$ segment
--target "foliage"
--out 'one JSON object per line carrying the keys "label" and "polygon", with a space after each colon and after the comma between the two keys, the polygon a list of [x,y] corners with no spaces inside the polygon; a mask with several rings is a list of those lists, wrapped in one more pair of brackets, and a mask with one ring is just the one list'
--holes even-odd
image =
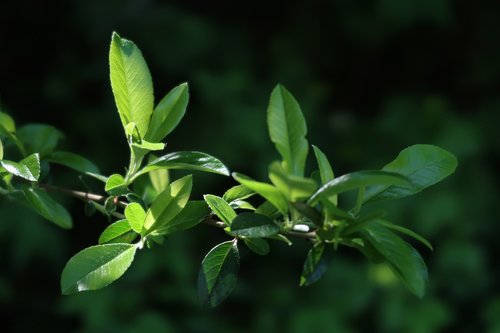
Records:
{"label": "foliage", "polygon": [[[306,238],[311,243],[300,278],[300,286],[307,286],[319,280],[326,271],[333,255],[341,245],[356,249],[374,263],[385,263],[411,292],[421,297],[424,293],[427,280],[427,269],[419,252],[398,234],[409,236],[432,248],[429,242],[415,232],[387,221],[384,217],[387,213],[369,209],[372,202],[398,199],[415,194],[451,175],[457,166],[457,160],[452,154],[437,146],[420,144],[407,147],[392,161],[379,170],[356,171],[336,177],[327,156],[316,146],[312,146],[318,168],[306,175],[306,163],[309,151],[306,121],[298,102],[284,86],[278,84],[272,91],[267,112],[267,124],[270,138],[282,159],[269,164],[269,182],[257,181],[241,173],[232,172],[217,158],[199,151],[164,152],[166,145],[164,141],[184,117],[189,97],[187,83],[174,88],[155,107],[151,75],[141,52],[134,43],[113,33],[109,55],[111,86],[129,150],[129,164],[124,174],[103,175],[94,164],[82,156],[57,149],[61,133],[55,128],[45,125],[28,125],[17,130],[14,120],[5,113],[0,113],[0,134],[5,143],[0,140],[0,194],[22,202],[46,219],[64,228],[71,228],[72,221],[68,211],[48,193],[57,191],[78,197],[110,219],[117,219],[102,232],[97,245],[82,250],[70,259],[63,270],[61,278],[61,292],[67,294],[103,288],[122,276],[133,262],[137,251],[163,244],[165,238],[202,223],[221,228],[230,239],[215,246],[203,259],[198,278],[198,295],[203,306],[213,307],[219,305],[235,289],[240,261],[239,249],[243,244],[259,255],[266,255],[271,250],[268,241],[280,239],[292,244],[291,237]],[[204,195],[204,201],[191,199],[193,179],[192,174],[172,181],[168,171],[173,169],[196,170],[232,177],[240,184],[228,189],[222,197],[211,194]],[[52,179],[51,164],[60,164],[102,183],[104,195],[57,188],[51,184]],[[357,198],[352,203],[343,198],[354,192]],[[3,159],[11,153],[21,157],[15,160]],[[147,182],[150,186],[140,186],[139,182]]]}

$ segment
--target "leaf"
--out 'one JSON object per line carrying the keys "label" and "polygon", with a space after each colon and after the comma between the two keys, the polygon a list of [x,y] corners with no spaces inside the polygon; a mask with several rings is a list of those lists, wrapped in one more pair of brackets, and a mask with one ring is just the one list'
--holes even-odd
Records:
{"label": "leaf", "polygon": [[392,270],[411,292],[420,297],[424,295],[425,289],[425,285],[428,279],[428,274],[426,266],[420,254],[411,246],[395,234],[383,226],[376,224],[370,224],[365,227],[365,237],[379,253],[383,255]]}
{"label": "leaf", "polygon": [[234,201],[239,199],[242,200],[246,199],[254,195],[256,193],[243,185],[238,185],[231,188],[224,193],[223,198],[226,202],[230,203]]}
{"label": "leaf", "polygon": [[117,196],[125,194],[128,191],[124,177],[118,174],[112,174],[107,180],[105,186],[105,191],[111,195],[113,196]]}
{"label": "leaf", "polygon": [[34,188],[26,188],[24,191],[27,200],[35,211],[43,217],[48,220],[65,229],[70,229],[72,226],[72,221],[71,217],[65,208],[61,205],[55,201],[45,192],[41,190]]}
{"label": "leaf", "polygon": [[4,156],[4,153],[3,144],[0,138],[0,160],[2,160]]}
{"label": "leaf", "polygon": [[132,146],[139,149],[147,152],[152,151],[159,151],[164,149],[165,148],[165,144],[163,143],[154,143],[147,141],[143,139],[140,143],[132,143]]}
{"label": "leaf", "polygon": [[343,175],[325,184],[312,195],[308,201],[309,205],[314,205],[322,198],[327,198],[332,195],[337,194],[365,186],[382,184],[391,185],[411,186],[411,183],[403,176],[396,173],[384,171],[360,171]]}
{"label": "leaf", "polygon": [[166,169],[176,169],[195,170],[215,173],[223,175],[229,175],[229,171],[225,165],[219,160],[212,156],[201,152],[191,151],[182,151],[180,152],[176,152],[165,155],[154,160],[137,173],[137,174],[134,178],[151,171],[165,168]]}
{"label": "leaf", "polygon": [[22,178],[31,181],[37,181],[40,175],[40,160],[38,154],[32,154],[19,162],[19,163],[7,160],[0,160],[0,166],[4,168],[7,172],[11,174]]}
{"label": "leaf", "polygon": [[277,208],[281,213],[286,214],[288,211],[288,203],[286,199],[280,191],[275,187],[269,184],[261,182],[258,182],[242,174],[238,173],[232,173],[233,178],[241,184],[255,192],[267,200]]}
{"label": "leaf", "polygon": [[2,134],[8,136],[8,135],[16,132],[16,128],[15,123],[11,116],[6,113],[0,112],[0,134]]}
{"label": "leaf", "polygon": [[159,170],[154,170],[149,172],[148,174],[151,184],[157,193],[161,193],[162,192],[166,189],[169,184],[170,180],[169,173],[168,169],[157,169]]}
{"label": "leaf", "polygon": [[303,202],[293,202],[293,207],[301,214],[305,217],[306,217],[318,227],[322,227],[323,225],[323,218],[321,214],[314,208],[310,206]]}
{"label": "leaf", "polygon": [[237,282],[237,274],[239,266],[239,254],[236,241],[227,241],[216,246],[206,255],[202,262],[198,277],[198,296],[202,305],[206,307],[215,307],[228,297],[235,287]]}
{"label": "leaf", "polygon": [[285,168],[288,174],[292,174],[298,176],[303,176],[308,150],[308,144],[305,138],[307,131],[306,123],[300,107],[298,103],[289,91],[281,85],[277,85],[274,89],[271,95],[267,113],[267,120],[270,137],[283,159]]}
{"label": "leaf", "polygon": [[100,289],[108,285],[123,275],[133,261],[137,247],[136,245],[117,243],[115,244],[109,244],[93,246],[85,249],[73,256],[64,267],[61,278],[61,288],[62,294],[66,295],[83,291]]}
{"label": "leaf", "polygon": [[136,232],[140,234],[142,230],[145,221],[146,215],[146,213],[142,207],[139,203],[134,202],[127,205],[124,212],[126,218],[132,229]]}
{"label": "leaf", "polygon": [[193,227],[200,223],[207,217],[210,212],[208,205],[202,200],[188,201],[183,210],[174,218],[167,223],[162,227],[156,230],[152,235],[163,235],[167,236],[176,232],[179,232]]}
{"label": "leaf", "polygon": [[386,165],[382,170],[401,174],[407,178],[413,186],[411,187],[403,187],[398,184],[382,184],[378,186],[367,188],[363,202],[402,198],[419,192],[426,188],[439,182],[453,173],[457,166],[457,160],[455,156],[443,149],[436,146],[419,144],[411,146],[401,151],[395,160]]}
{"label": "leaf", "polygon": [[130,243],[137,237],[137,233],[133,231],[129,223],[130,222],[125,219],[116,222],[108,226],[102,233],[99,238],[98,242],[99,244],[120,243]]}
{"label": "leaf", "polygon": [[397,231],[413,238],[417,240],[433,251],[433,248],[430,242],[423,237],[411,230],[407,228],[393,224],[389,222],[384,220],[379,219],[374,222],[388,228]]}
{"label": "leaf", "polygon": [[226,225],[230,226],[233,220],[236,216],[236,213],[232,207],[223,199],[217,196],[208,194],[203,196],[205,201],[211,209]]}
{"label": "leaf", "polygon": [[301,177],[290,175],[289,176],[277,160],[271,164],[269,168],[269,177],[271,181],[289,201],[295,201],[307,198],[314,193],[318,186],[313,180]]}
{"label": "leaf", "polygon": [[109,55],[111,86],[120,117],[124,128],[130,123],[134,121],[142,137],[147,132],[154,105],[153,96],[153,87],[150,72],[141,52],[133,42],[122,38],[115,32],[113,32]]}
{"label": "leaf", "polygon": [[141,234],[144,236],[167,225],[170,222],[181,212],[186,205],[188,201],[192,187],[192,176],[188,175],[173,182],[156,198],[147,212],[142,232]]}
{"label": "leaf", "polygon": [[145,136],[146,139],[153,142],[159,142],[162,140],[177,127],[185,113],[189,99],[188,84],[184,83],[172,89],[159,103],[154,110],[149,128]]}
{"label": "leaf", "polygon": [[243,213],[236,216],[231,225],[231,234],[238,236],[246,237],[251,238],[259,238],[272,236],[279,233],[280,229],[269,217],[262,215],[254,213]]}
{"label": "leaf", "polygon": [[42,158],[46,156],[52,152],[56,147],[59,141],[64,135],[54,127],[48,125],[40,124],[29,124],[31,125],[26,125],[20,128],[17,133],[18,138],[23,142],[25,146],[28,153],[38,153]]}
{"label": "leaf", "polygon": [[231,202],[230,205],[233,209],[240,209],[255,210],[255,208],[253,205],[246,201],[237,199]]}
{"label": "leaf", "polygon": [[244,240],[243,238],[245,245],[246,243],[247,247],[255,253],[262,256],[266,255],[270,252],[270,248],[269,244],[266,240],[259,238],[245,238]]}
{"label": "leaf", "polygon": [[268,201],[266,201],[259,206],[258,206],[255,212],[259,214],[264,215],[273,219],[278,217],[281,214],[279,210],[272,204]]}
{"label": "leaf", "polygon": [[[317,162],[319,169],[321,184],[323,185],[334,179],[334,173],[330,164],[325,154],[316,146],[312,145]],[[337,205],[337,195],[334,195],[329,198],[334,205]]]}
{"label": "leaf", "polygon": [[332,252],[325,248],[325,243],[317,243],[310,249],[305,260],[302,273],[300,279],[300,286],[308,286],[314,283],[320,279],[326,272],[331,260],[332,256]]}
{"label": "leaf", "polygon": [[100,170],[92,162],[85,158],[77,154],[69,152],[61,151],[56,151],[47,156],[46,160],[50,162],[62,165],[82,173],[100,174]]}

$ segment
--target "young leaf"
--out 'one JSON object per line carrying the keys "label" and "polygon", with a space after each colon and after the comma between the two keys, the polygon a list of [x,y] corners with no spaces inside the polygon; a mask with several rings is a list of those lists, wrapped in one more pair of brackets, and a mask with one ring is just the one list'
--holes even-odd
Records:
{"label": "young leaf", "polygon": [[151,76],[149,70],[141,52],[133,42],[122,38],[115,32],[113,32],[109,55],[111,86],[120,117],[124,128],[131,122],[135,123],[142,137],[147,132],[153,108],[153,89]]}
{"label": "young leaf", "polygon": [[56,151],[58,152],[54,152],[47,156],[46,160],[50,162],[62,165],[82,173],[100,174],[100,170],[92,162],[81,156],[74,153],[61,151]]}
{"label": "young leaf", "polygon": [[419,253],[407,243],[395,234],[386,228],[378,224],[370,224],[365,227],[365,236],[377,251],[384,256],[391,269],[407,287],[411,292],[420,297],[424,295],[426,282],[428,278],[428,274],[426,266]]}
{"label": "young leaf", "polygon": [[313,145],[312,145],[317,162],[319,169],[321,181],[322,184],[325,184],[330,181],[334,179],[334,173],[330,164],[325,154],[317,147]]}
{"label": "young leaf", "polygon": [[156,198],[147,212],[143,228],[141,234],[144,236],[154,231],[162,228],[175,218],[183,209],[186,205],[188,201],[192,187],[192,176],[188,175],[173,182]]}
{"label": "young leaf", "polygon": [[141,233],[146,216],[146,213],[142,207],[139,203],[134,202],[129,204],[128,204],[124,211],[126,219],[127,219],[132,229],[136,232],[140,234]]}
{"label": "young leaf", "polygon": [[108,285],[123,275],[133,261],[137,247],[136,245],[118,243],[114,244],[109,244],[93,246],[85,249],[78,253],[70,259],[64,268],[61,277],[61,288],[62,294],[66,295],[83,291],[100,289]]}
{"label": "young leaf", "polygon": [[307,286],[312,284],[319,280],[323,276],[327,269],[332,257],[332,253],[329,248],[325,248],[325,243],[317,243],[309,250],[308,254],[304,263],[303,270],[300,279],[300,286]]}
{"label": "young leaf", "polygon": [[288,175],[279,162],[276,161],[271,164],[269,168],[269,177],[271,181],[289,201],[295,201],[307,198],[312,195],[318,186],[313,180],[305,178],[292,175]]}
{"label": "young leaf", "polygon": [[176,232],[182,231],[193,227],[200,223],[207,217],[210,212],[208,205],[204,201],[199,200],[195,201],[189,201],[181,212],[174,218],[167,223],[162,227],[156,230],[152,235],[163,235],[167,236]]}
{"label": "young leaf", "polygon": [[228,297],[235,287],[237,282],[237,274],[239,266],[239,254],[236,241],[227,241],[216,246],[206,255],[202,262],[198,277],[198,293],[199,299],[202,305],[208,307],[215,307]]}
{"label": "young leaf", "polygon": [[159,103],[154,110],[149,128],[144,138],[152,142],[159,142],[175,129],[183,117],[185,113],[189,98],[188,85],[184,83],[172,89]]}
{"label": "young leaf", "polygon": [[38,124],[31,124],[21,127],[17,132],[17,136],[24,144],[28,153],[39,153],[40,157],[44,157],[51,153],[55,149],[57,145],[59,140],[63,137],[63,134],[53,127],[48,125]]}
{"label": "young leaf", "polygon": [[306,123],[300,107],[298,103],[289,91],[281,85],[277,85],[271,95],[267,115],[267,120],[270,137],[283,159],[286,171],[292,175],[303,176],[308,150],[308,144],[305,138],[307,131]]}
{"label": "young leaf", "polygon": [[122,243],[130,243],[137,237],[137,233],[133,231],[128,221],[125,218],[124,220],[120,220],[108,226],[102,233],[99,238],[98,242],[99,244]]}
{"label": "young leaf", "polygon": [[15,123],[11,116],[6,113],[2,112],[0,112],[0,134],[7,136],[10,136],[8,135],[16,132],[16,128]]}
{"label": "young leaf", "polygon": [[272,236],[279,233],[280,229],[269,217],[262,215],[254,213],[243,213],[236,216],[231,225],[231,234],[244,237],[251,238],[259,238]]}
{"label": "young leaf", "polygon": [[343,175],[325,184],[312,195],[309,200],[308,203],[312,205],[317,203],[321,199],[330,197],[330,196],[365,186],[382,184],[387,185],[411,186],[411,183],[403,176],[396,173],[384,171],[360,171]]}
{"label": "young leaf", "polygon": [[286,214],[288,211],[288,203],[286,199],[280,191],[275,187],[269,184],[261,182],[258,182],[242,174],[236,173],[232,173],[233,178],[241,184],[255,192],[267,200],[277,208],[281,213]]}
{"label": "young leaf", "polygon": [[270,250],[270,248],[269,244],[266,240],[259,238],[245,238],[244,240],[243,238],[245,245],[246,243],[247,247],[255,253],[263,256],[268,254]]}
{"label": "young leaf", "polygon": [[71,217],[65,208],[61,205],[55,201],[45,192],[41,190],[34,188],[28,188],[23,191],[27,200],[30,204],[33,209],[43,217],[48,220],[65,229],[68,229],[72,227],[72,221]]}
{"label": "young leaf", "polygon": [[428,247],[432,252],[433,248],[430,242],[418,234],[411,230],[407,228],[393,224],[389,222],[384,220],[378,219],[375,223],[379,224],[387,228],[397,231],[413,238],[417,240],[423,244],[427,247]]}
{"label": "young leaf", "polygon": [[383,184],[368,188],[365,194],[364,201],[371,201],[400,198],[415,194],[432,185],[439,182],[454,172],[457,166],[457,161],[456,157],[447,151],[436,146],[419,144],[411,146],[401,151],[395,160],[386,165],[382,170],[401,174],[409,180],[413,186],[409,187],[400,186],[400,184]]}
{"label": "young leaf", "polygon": [[204,195],[204,200],[212,210],[226,225],[230,226],[233,220],[236,216],[236,212],[234,210],[226,201],[219,197],[214,195]]}
{"label": "young leaf", "polygon": [[231,188],[224,193],[223,198],[226,202],[230,203],[236,200],[243,200],[248,198],[254,195],[256,193],[243,185],[238,185]]}
{"label": "young leaf", "polygon": [[7,160],[0,160],[0,166],[4,168],[7,172],[11,174],[22,178],[31,181],[37,181],[40,175],[40,162],[38,154],[32,154],[19,162],[19,163]]}
{"label": "young leaf", "polygon": [[105,191],[111,195],[116,196],[122,195],[126,193],[127,193],[127,188],[126,183],[124,177],[118,174],[112,174],[107,180],[105,186]]}

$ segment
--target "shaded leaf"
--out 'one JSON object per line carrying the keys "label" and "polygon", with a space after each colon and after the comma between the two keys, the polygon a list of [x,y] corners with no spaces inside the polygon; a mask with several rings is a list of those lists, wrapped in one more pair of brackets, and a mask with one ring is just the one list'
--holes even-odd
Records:
{"label": "shaded leaf", "polygon": [[223,199],[217,196],[213,195],[204,195],[204,199],[205,201],[211,209],[222,221],[226,223],[226,225],[230,226],[233,220],[236,216],[236,213],[232,207]]}
{"label": "shaded leaf", "polygon": [[328,248],[326,248],[325,243],[317,243],[310,249],[305,260],[302,272],[300,279],[300,286],[307,286],[312,284],[319,280],[326,272],[331,260],[332,256],[332,251]]}
{"label": "shaded leaf", "polygon": [[179,232],[193,227],[200,223],[207,217],[210,212],[210,209],[204,201],[199,200],[195,201],[188,201],[183,210],[174,218],[167,223],[162,227],[156,230],[152,235],[163,235],[167,236],[176,232]]}
{"label": "shaded leaf", "polygon": [[[334,173],[332,168],[325,154],[316,146],[312,145],[317,162],[319,168],[319,172],[322,186],[323,185],[334,179]],[[337,195],[333,195],[327,199],[337,206],[338,200]]]}
{"label": "shaded leaf", "polygon": [[316,190],[318,186],[312,179],[309,179],[292,175],[288,175],[279,162],[276,161],[271,164],[269,168],[269,177],[271,181],[289,201],[294,201],[304,199],[310,197]]}
{"label": "shaded leaf", "polygon": [[391,223],[387,221],[378,219],[375,223],[379,224],[385,227],[396,231],[402,233],[415,239],[422,243],[432,251],[434,249],[433,248],[430,242],[423,237],[411,230],[407,228],[397,225]]}
{"label": "shaded leaf", "polygon": [[43,217],[48,220],[65,229],[68,229],[72,227],[72,221],[71,217],[65,208],[54,200],[45,192],[41,190],[34,188],[28,188],[24,190],[24,192],[27,200],[30,204],[33,209]]}
{"label": "shaded leaf", "polygon": [[77,171],[84,173],[96,174],[100,174],[100,171],[97,166],[87,159],[79,155],[74,153],[61,151],[56,151],[58,152],[54,152],[47,156],[46,160],[53,163],[60,164]]}
{"label": "shaded leaf", "polygon": [[270,248],[269,244],[266,240],[259,238],[245,238],[244,240],[243,238],[245,245],[246,243],[247,247],[255,253],[262,256],[266,255],[270,252]]}
{"label": "shaded leaf", "polygon": [[23,142],[28,154],[29,153],[38,153],[42,158],[46,156],[52,152],[56,147],[59,141],[63,136],[61,132],[54,127],[48,125],[40,124],[31,124],[21,127],[17,132],[17,137]]}
{"label": "shaded leaf", "polygon": [[99,244],[120,243],[130,243],[137,237],[137,233],[133,231],[128,221],[126,219],[120,220],[108,226],[101,234],[98,241]]}
{"label": "shaded leaf", "polygon": [[226,202],[230,203],[234,201],[239,199],[242,200],[246,199],[254,195],[256,193],[243,185],[238,185],[231,188],[224,193],[223,198]]}
{"label": "shaded leaf", "polygon": [[231,225],[231,234],[238,236],[246,237],[251,238],[259,238],[272,236],[279,233],[280,229],[269,217],[262,215],[254,213],[243,213],[236,216]]}

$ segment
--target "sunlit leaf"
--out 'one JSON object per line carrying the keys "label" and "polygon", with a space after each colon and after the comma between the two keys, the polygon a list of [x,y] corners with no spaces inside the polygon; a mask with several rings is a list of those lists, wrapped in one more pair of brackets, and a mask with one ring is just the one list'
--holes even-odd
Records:
{"label": "sunlit leaf", "polygon": [[118,174],[112,174],[107,180],[105,186],[105,191],[111,195],[115,196],[122,195],[126,193],[127,193],[127,188],[126,183],[124,177]]}
{"label": "sunlit leaf", "polygon": [[127,219],[132,229],[133,230],[138,233],[141,233],[145,221],[146,215],[146,213],[142,207],[139,203],[134,202],[129,204],[128,204],[124,211],[126,219]]}
{"label": "sunlit leaf", "polygon": [[7,160],[0,160],[0,165],[7,172],[18,177],[31,181],[37,181],[40,175],[40,162],[38,154],[32,154],[19,162],[19,163]]}
{"label": "sunlit leaf", "polygon": [[210,212],[210,208],[208,206],[205,202],[200,200],[187,202],[183,210],[174,218],[168,222],[162,227],[156,230],[152,235],[163,235],[167,236],[176,232],[179,232],[193,227],[200,223],[207,217]]}
{"label": "sunlit leaf", "polygon": [[246,199],[254,195],[256,193],[255,192],[248,188],[242,185],[238,185],[231,188],[224,193],[223,198],[226,202],[230,203],[234,201],[239,199],[242,200]]}
{"label": "sunlit leaf", "polygon": [[108,226],[101,234],[98,241],[99,244],[120,243],[130,243],[137,237],[137,233],[133,231],[128,221],[126,220],[120,220]]}
{"label": "sunlit leaf", "polygon": [[273,162],[269,168],[269,177],[271,181],[289,201],[294,201],[307,198],[313,194],[318,187],[316,183],[313,180],[305,178],[292,175],[288,175],[279,162]]}
{"label": "sunlit leaf", "polygon": [[236,213],[232,207],[223,199],[217,196],[213,195],[204,195],[204,200],[216,215],[224,222],[229,226],[232,222],[235,217],[236,217]]}

